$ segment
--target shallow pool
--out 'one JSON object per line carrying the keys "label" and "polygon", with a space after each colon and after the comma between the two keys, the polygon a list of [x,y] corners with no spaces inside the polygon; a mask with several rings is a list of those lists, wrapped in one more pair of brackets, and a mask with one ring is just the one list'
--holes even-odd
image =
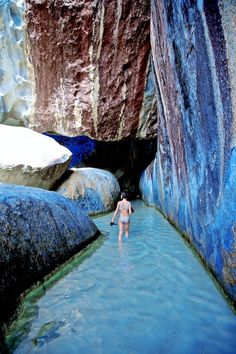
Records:
{"label": "shallow pool", "polygon": [[83,354],[141,354],[162,353],[185,354],[204,353],[221,354],[236,353],[236,317],[207,273],[176,231],[155,209],[146,207],[141,201],[134,202],[135,212],[132,216],[132,225],[129,239],[125,239],[119,244],[117,239],[118,227],[109,225],[111,214],[95,219],[96,224],[105,236],[103,240],[98,240],[83,254],[81,259],[75,260],[69,272],[62,277],[36,301],[37,291],[29,295],[28,308],[20,318],[8,341],[19,341],[14,353]]}

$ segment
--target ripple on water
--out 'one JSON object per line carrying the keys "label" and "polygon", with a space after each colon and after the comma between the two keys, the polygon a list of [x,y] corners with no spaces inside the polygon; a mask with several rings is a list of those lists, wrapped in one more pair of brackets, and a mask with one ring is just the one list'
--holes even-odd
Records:
{"label": "ripple on water", "polygon": [[82,263],[54,285],[37,303],[37,310],[33,316],[30,330],[22,336],[15,353],[48,353],[65,354],[69,353],[104,354],[157,354],[162,353],[185,354],[228,354],[235,353],[236,337],[236,318],[206,272],[176,231],[155,209],[144,207],[141,202],[136,202],[132,221],[130,237],[119,244],[117,240],[118,227],[109,227],[110,215],[95,219],[96,224],[106,236],[105,240],[92,256],[84,259]]}

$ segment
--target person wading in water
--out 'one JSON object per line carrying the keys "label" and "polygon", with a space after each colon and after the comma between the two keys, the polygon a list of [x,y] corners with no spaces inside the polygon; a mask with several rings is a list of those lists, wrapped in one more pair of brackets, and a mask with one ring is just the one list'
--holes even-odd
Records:
{"label": "person wading in water", "polygon": [[130,220],[130,215],[132,212],[132,208],[131,204],[127,199],[127,194],[126,192],[122,192],[121,195],[121,202],[120,200],[117,204],[117,206],[112,218],[111,225],[115,224],[114,223],[115,218],[118,211],[120,212],[119,221],[118,220],[119,229],[119,233],[118,238],[121,242],[124,229],[125,229],[125,234],[128,239],[129,232]]}

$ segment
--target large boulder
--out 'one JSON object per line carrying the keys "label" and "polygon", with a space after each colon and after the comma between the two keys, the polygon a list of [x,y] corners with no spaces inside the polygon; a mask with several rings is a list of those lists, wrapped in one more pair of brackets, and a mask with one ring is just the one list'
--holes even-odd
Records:
{"label": "large boulder", "polygon": [[107,171],[101,169],[93,168],[81,168],[77,169],[72,169],[67,179],[61,184],[57,190],[57,192],[70,199],[74,202],[76,206],[80,207],[84,210],[90,215],[96,215],[94,214],[104,213],[114,209],[115,203],[119,197],[120,189],[119,185],[114,175]]}
{"label": "large boulder", "polygon": [[118,140],[128,136],[144,138],[156,136],[156,110],[150,51],[149,31],[150,25],[150,0],[140,1],[133,0],[107,1],[88,1],[60,0],[55,2],[48,0],[43,1],[33,0],[22,1],[16,0],[4,0],[4,6],[0,7],[0,30],[3,34],[0,38],[0,65],[1,79],[0,122],[7,124],[24,125],[40,132],[55,132],[63,135],[76,136],[84,134],[99,140]]}
{"label": "large boulder", "polygon": [[101,141],[93,140],[86,136],[70,137],[61,136],[61,135],[50,134],[57,142],[66,147],[73,153],[73,156],[69,167],[92,167],[107,170],[114,174],[117,179],[120,186],[121,190],[126,190],[129,194],[130,198],[135,198],[139,193],[139,178],[144,169],[148,166],[155,157],[157,144],[156,138],[149,140],[140,140],[132,138],[128,138],[121,141]]}
{"label": "large boulder", "polygon": [[192,244],[231,298],[236,304],[236,224],[235,220],[236,210],[235,196],[236,164],[236,68],[235,62],[236,44],[235,38],[236,32],[236,1],[179,1],[151,0],[151,42],[153,55],[157,102],[159,115],[158,126],[157,152],[155,161],[142,176],[141,182],[143,197],[148,203],[156,205],[170,221],[176,225]]}
{"label": "large boulder", "polygon": [[0,182],[6,183],[10,183],[29,186],[40,187],[46,189],[50,189],[53,185],[61,176],[65,171],[69,165],[72,154],[68,149],[60,145],[53,139],[23,127],[13,127],[4,125],[0,125]]}
{"label": "large boulder", "polygon": [[1,271],[0,284],[0,290],[1,308],[6,310],[0,312],[0,323],[6,320],[11,313],[15,310],[18,298],[23,291],[31,286],[40,279],[77,252],[87,243],[92,241],[99,233],[95,225],[89,217],[81,209],[77,208],[67,199],[57,193],[35,188],[12,185],[0,184],[0,267]]}

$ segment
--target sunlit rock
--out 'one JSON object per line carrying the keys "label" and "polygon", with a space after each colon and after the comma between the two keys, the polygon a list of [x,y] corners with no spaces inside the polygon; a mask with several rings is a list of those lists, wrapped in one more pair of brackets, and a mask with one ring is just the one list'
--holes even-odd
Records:
{"label": "sunlit rock", "polygon": [[236,275],[235,271],[236,243],[236,233],[235,172],[236,168],[235,149],[235,125],[236,117],[235,102],[236,83],[235,58],[236,48],[235,35],[236,1],[209,1],[199,2],[152,0],[151,41],[155,75],[158,118],[157,156],[154,163],[147,169],[140,180],[143,197],[147,203],[155,204],[171,222],[175,224],[190,241],[219,281],[233,301],[236,302]]}
{"label": "sunlit rock", "polygon": [[25,18],[24,16],[25,10],[25,2],[21,0],[2,0],[0,3],[0,123],[12,125],[27,125],[32,118],[32,113],[34,97],[34,81],[33,68],[30,63],[27,46]]}
{"label": "sunlit rock", "polygon": [[107,171],[101,169],[93,168],[80,168],[78,169],[72,169],[71,173],[67,179],[63,182],[57,190],[57,192],[68,198],[72,200],[76,206],[80,207],[88,213],[88,214],[93,215],[110,211],[114,208],[120,192],[120,188],[118,183],[114,175]]}
{"label": "sunlit rock", "polygon": [[26,0],[1,0],[0,8],[0,123],[28,127],[39,132],[52,132],[69,136],[87,135],[98,140],[117,141],[126,137],[151,138],[156,136],[156,110],[149,35],[150,29],[150,0],[144,0],[137,5],[136,0],[106,1],[88,1],[60,0],[55,4],[50,1]]}
{"label": "sunlit rock", "polygon": [[[61,0],[54,4],[47,0],[41,3],[39,8],[38,0],[28,0],[28,6],[26,17],[31,59],[34,69],[36,90],[35,117],[32,126],[39,131],[50,131],[72,136],[86,134],[99,140],[119,140],[128,136],[135,137],[140,126],[148,127],[153,125],[144,122],[151,117],[156,120],[155,114],[148,114],[153,107],[151,103],[149,109],[141,109],[144,105],[144,95],[149,68],[150,48],[149,34],[150,30],[150,0],[140,1],[137,7],[136,0],[106,1],[87,1]],[[142,134],[149,135],[150,131],[143,129]]]}
{"label": "sunlit rock", "polygon": [[20,0],[13,2],[5,0],[2,10],[2,44],[0,69],[4,75],[4,83],[0,85],[0,91],[3,97],[1,119],[11,125],[24,125],[40,132],[52,132],[70,136],[87,135],[98,140],[120,140],[126,137],[150,138],[156,136],[156,111],[150,50],[150,1],[146,0],[138,3],[134,0],[106,1],[88,1],[60,0],[55,3],[49,1],[27,0],[27,6]]}
{"label": "sunlit rock", "polygon": [[53,139],[33,131],[27,128],[19,127],[13,127],[2,125],[0,125],[0,182],[17,184],[44,188],[49,189],[61,176],[67,168],[69,164],[72,155],[70,151],[53,140]]}
{"label": "sunlit rock", "polygon": [[19,295],[24,291],[80,250],[82,246],[94,239],[98,234],[98,230],[93,222],[80,208],[76,207],[67,199],[55,192],[51,192],[36,188],[12,185],[0,184],[0,263],[1,267],[0,288],[1,307],[0,316],[0,323],[8,318],[9,314],[15,309]]}

